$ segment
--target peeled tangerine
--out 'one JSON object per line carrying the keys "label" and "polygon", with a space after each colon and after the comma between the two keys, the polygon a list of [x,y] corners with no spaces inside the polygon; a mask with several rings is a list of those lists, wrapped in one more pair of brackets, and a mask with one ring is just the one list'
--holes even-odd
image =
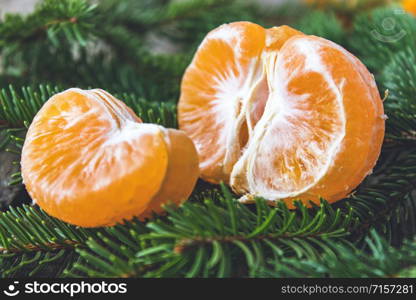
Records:
{"label": "peeled tangerine", "polygon": [[223,25],[209,33],[200,46],[182,81],[180,102],[178,108],[180,129],[184,130],[195,143],[200,159],[201,178],[213,183],[228,182],[236,193],[242,195],[241,201],[251,201],[255,195],[273,201],[284,201],[292,206],[294,199],[299,199],[308,204],[309,200],[318,203],[321,196],[332,203],[346,196],[370,173],[378,158],[384,136],[385,118],[383,107],[373,76],[359,60],[337,44],[319,37],[306,35],[287,26],[266,29],[248,21]]}
{"label": "peeled tangerine", "polygon": [[162,210],[161,205],[169,201],[179,204],[189,196],[199,175],[197,152],[192,142],[183,132],[152,124],[145,124],[122,102],[103,90],[82,90],[73,88],[58,94],[49,99],[36,116],[28,131],[23,148],[21,164],[23,180],[29,193],[36,203],[49,214],[69,223],[86,227],[111,225],[136,216],[140,218],[151,216],[153,211],[159,214]]}

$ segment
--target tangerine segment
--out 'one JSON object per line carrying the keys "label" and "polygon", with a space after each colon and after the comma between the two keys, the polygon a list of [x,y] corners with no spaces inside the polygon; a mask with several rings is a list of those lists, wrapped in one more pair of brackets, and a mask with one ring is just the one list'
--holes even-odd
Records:
{"label": "tangerine segment", "polygon": [[269,92],[262,59],[265,50],[276,50],[281,48],[285,41],[296,35],[304,34],[287,26],[276,27],[266,30],[260,26],[249,22],[236,22],[229,24],[223,25],[209,33],[199,48],[192,62],[186,71],[182,81],[181,90],[181,95],[178,108],[179,120],[179,125],[194,142],[197,148],[200,160],[201,177],[206,180],[215,183],[222,181],[228,182],[233,166],[237,161],[252,132],[255,125],[262,116]]}
{"label": "tangerine segment", "polygon": [[249,192],[254,195],[260,195],[268,199],[287,199],[289,203],[292,198],[319,202],[319,198],[323,197],[331,202],[344,197],[363,180],[375,163],[380,151],[384,130],[383,109],[376,87],[367,83],[369,79],[368,74],[352,55],[332,42],[317,37],[307,36],[298,36],[289,40],[279,53],[271,53],[267,63],[270,92],[263,117],[256,126],[254,137],[244,154],[233,170],[231,184],[237,192]]}
{"label": "tangerine segment", "polygon": [[181,87],[181,96],[179,104],[179,125],[193,141],[198,151],[202,178],[212,182],[228,181],[232,166],[238,158],[239,144],[232,142],[238,137],[242,122],[237,121],[241,110],[240,106],[244,99],[250,96],[253,85],[262,80],[263,72],[260,59],[265,43],[266,30],[255,24],[247,22],[238,22],[222,26],[210,32],[200,46],[191,64],[184,75]]}
{"label": "tangerine segment", "polygon": [[83,91],[79,89],[71,89],[54,96],[43,106],[34,119],[28,131],[22,153],[22,174],[27,190],[37,204],[50,214],[60,219],[73,224],[87,227],[109,225],[138,215],[143,212],[159,190],[165,176],[168,163],[168,152],[162,127],[156,125],[142,124],[140,119],[120,101],[101,90]]}
{"label": "tangerine segment", "polygon": [[199,176],[198,159],[198,155],[195,147],[191,140],[187,137],[183,131],[172,129],[164,129],[164,133],[168,151],[168,161],[169,161],[164,181],[157,195],[154,196],[147,209],[140,216],[141,219],[149,217],[154,213],[159,214],[163,211],[163,205],[167,203],[171,203],[179,205],[190,196],[191,193]]}

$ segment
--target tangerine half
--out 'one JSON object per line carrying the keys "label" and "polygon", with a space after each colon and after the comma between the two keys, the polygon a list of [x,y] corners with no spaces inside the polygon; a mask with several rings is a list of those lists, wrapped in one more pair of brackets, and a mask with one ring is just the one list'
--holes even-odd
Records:
{"label": "tangerine half", "polygon": [[192,142],[182,131],[169,129],[153,124],[145,124],[122,102],[103,90],[84,90],[73,88],[57,94],[47,101],[35,117],[29,128],[23,147],[21,162],[23,181],[32,199],[43,209],[52,216],[72,224],[87,227],[93,227],[111,225],[136,217],[142,218],[150,216],[153,211],[157,213],[163,212],[161,206],[169,201],[179,204],[189,196],[199,175],[197,152]]}
{"label": "tangerine half", "polygon": [[236,193],[242,195],[241,201],[251,201],[255,195],[273,201],[284,201],[291,205],[294,199],[299,199],[308,205],[309,200],[319,203],[321,196],[330,202],[344,198],[370,173],[379,156],[385,129],[385,117],[382,104],[374,78],[360,61],[341,46],[320,37],[306,35],[287,26],[266,29],[250,22],[238,22],[224,25],[210,32],[203,41],[183,77],[178,108],[179,127],[194,141],[200,158],[201,178],[217,184],[221,181],[228,182]]}

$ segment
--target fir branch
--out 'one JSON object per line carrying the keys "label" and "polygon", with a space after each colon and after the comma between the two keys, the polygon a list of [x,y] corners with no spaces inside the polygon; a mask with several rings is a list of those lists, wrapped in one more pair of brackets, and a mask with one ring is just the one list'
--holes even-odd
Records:
{"label": "fir branch", "polygon": [[74,251],[62,249],[61,250],[48,252],[33,252],[21,254],[0,254],[0,270],[1,278],[9,278],[25,276],[48,277],[61,277],[65,270],[69,268],[75,262],[80,258],[78,256]]}
{"label": "fir branch", "polygon": [[248,1],[234,0],[225,1],[223,0],[188,0],[179,2],[170,2],[164,9],[164,13],[160,20],[159,28],[158,32],[181,47],[184,52],[189,52],[193,53],[201,42],[207,33],[217,27],[223,24],[241,20],[262,23],[261,12],[259,8]]}
{"label": "fir branch", "polygon": [[359,221],[356,226],[350,230],[353,234],[353,239],[357,241],[366,236],[369,231],[375,228],[391,243],[398,245],[406,238],[410,238],[416,234],[416,216],[415,212],[416,204],[416,200],[413,194],[416,188],[416,153],[411,151],[405,155],[389,162],[387,168],[383,167],[383,172],[378,174],[376,182],[372,184],[365,184],[344,203],[335,204],[336,207],[340,206],[351,207]]}
{"label": "fir branch", "polygon": [[399,146],[404,144],[408,147],[416,147],[416,66],[416,56],[412,48],[407,47],[392,56],[390,63],[383,68],[379,77],[379,81],[382,87],[389,91],[388,97],[384,104],[386,112],[389,118],[387,122],[387,131],[386,138]]}
{"label": "fir branch", "polygon": [[90,32],[94,27],[92,23],[92,18],[94,14],[95,5],[89,5],[87,1],[83,0],[64,0],[60,1],[50,0],[43,0],[37,7],[33,13],[25,17],[18,15],[6,15],[5,20],[0,23],[0,49],[8,46],[22,44],[31,41],[42,39],[46,36],[55,44],[58,43],[57,39],[61,32],[70,42],[77,42],[81,45],[85,45],[88,37],[84,32]]}
{"label": "fir branch", "polygon": [[389,118],[386,125],[385,147],[391,149],[407,150],[416,147],[416,113],[413,113],[414,110],[406,111],[399,109],[387,109],[388,117]]}
{"label": "fir branch", "polygon": [[[361,224],[356,216],[363,220],[367,217],[361,213],[368,209],[368,205],[380,203],[380,198],[373,198],[367,199],[362,196],[352,200],[347,215],[344,209],[334,208],[323,202],[320,207],[309,210],[298,202],[298,211],[289,211],[284,204],[271,208],[261,199],[257,200],[256,206],[251,208],[236,202],[225,188],[222,195],[218,193],[204,196],[197,192],[195,200],[188,202],[178,209],[167,208],[169,214],[167,219],[159,218],[149,223],[147,230],[130,228],[128,223],[116,230],[112,227],[97,232],[93,237],[89,236],[82,248],[78,247],[79,260],[66,275],[97,276],[199,276],[254,276],[258,266],[265,266],[268,257],[295,259],[300,263],[304,260],[316,260],[324,250],[336,253],[337,246],[349,244],[346,238],[348,234],[346,228],[359,228]],[[359,199],[367,201],[359,214]],[[45,228],[51,228],[48,223]]]}
{"label": "fir branch", "polygon": [[46,85],[40,85],[38,88],[34,89],[30,87],[22,87],[19,93],[12,85],[7,89],[0,89],[0,118],[8,127],[19,128],[27,126],[31,123],[33,118],[41,107],[50,97],[59,92],[59,88]]}
{"label": "fir branch", "polygon": [[[138,221],[134,220],[124,225],[118,225],[113,227],[103,228],[89,229],[73,226],[53,218],[37,207],[31,207],[26,204],[21,207],[10,207],[9,211],[0,214],[0,258],[1,262],[0,269],[2,274],[9,276],[36,262],[43,264],[54,263],[63,255],[72,257],[71,261],[66,268],[60,270],[60,275],[69,272],[75,262],[80,260],[79,255],[74,251],[78,249],[87,249],[93,241],[93,239],[103,238],[107,242],[107,246],[112,244],[106,238],[106,234],[111,233],[123,242],[129,245],[130,249],[119,247],[119,251],[124,249],[128,253],[132,252],[131,246],[134,245],[137,251],[141,249],[140,244],[133,240],[129,240],[125,237],[131,234],[134,238],[148,230]],[[33,275],[36,270],[32,270]]]}
{"label": "fir branch", "polygon": [[[376,74],[380,86],[390,90],[390,98],[386,101],[387,133],[382,156],[374,173],[349,198],[332,205],[325,202],[308,209],[298,202],[298,210],[290,211],[283,203],[271,208],[260,198],[251,206],[240,205],[227,189],[219,191],[213,186],[202,188],[200,184],[189,201],[179,208],[167,206],[168,216],[156,217],[145,225],[135,220],[113,227],[90,229],[78,228],[52,218],[37,207],[21,206],[0,214],[0,274],[5,277],[24,275],[124,277],[197,277],[260,276],[259,269],[271,271],[267,276],[390,276],[413,273],[415,268],[414,243],[402,241],[416,234],[416,202],[414,193],[416,176],[414,95],[416,78],[414,73],[416,22],[414,18],[391,9],[382,9],[357,17],[353,32],[347,36],[334,15],[316,13],[298,23],[309,33],[317,34],[341,42],[364,60]],[[0,91],[0,148],[19,154],[26,129],[44,102],[61,89],[52,85],[106,88],[128,104],[145,121],[176,128],[176,106],[173,100],[177,99],[181,74],[190,60],[192,52],[206,33],[222,23],[244,19],[263,23],[272,21],[274,26],[281,22],[271,12],[264,18],[260,18],[260,10],[241,1],[201,0],[178,2],[163,1],[103,0],[95,8],[85,0],[45,1],[29,17],[9,16],[0,25],[0,46],[4,59],[1,83],[19,82],[22,89],[11,87]],[[153,55],[148,38],[150,34],[162,35],[184,51],[181,55]],[[382,41],[376,37],[390,37],[397,32],[386,27],[385,19],[396,22],[394,29],[406,32],[406,37],[390,43]],[[84,46],[87,42],[100,50],[93,53]],[[33,88],[26,86],[40,82],[54,83]],[[15,173],[12,180],[19,182],[21,173]],[[392,248],[389,244],[402,245],[400,249]]]}
{"label": "fir branch", "polygon": [[[385,104],[388,109],[401,109],[403,113],[412,114],[410,119],[415,119],[414,115],[416,112],[416,54],[413,47],[408,47],[392,56],[390,63],[384,68],[380,77],[380,81],[384,89],[389,90],[389,95]],[[414,130],[416,130],[416,126],[412,126]]]}
{"label": "fir branch", "polygon": [[11,207],[8,211],[0,214],[0,248],[3,253],[18,253],[36,251],[53,251],[59,249],[74,248],[85,243],[85,241],[92,232],[86,229],[76,228],[75,227],[59,221],[49,216],[41,210],[26,205],[15,208]]}
{"label": "fir branch", "polygon": [[412,16],[404,12],[397,6],[392,8],[381,8],[374,10],[369,13],[362,13],[355,18],[353,32],[349,35],[348,48],[362,60],[367,67],[378,75],[382,69],[396,53],[407,47],[414,49],[416,44],[416,19]]}
{"label": "fir branch", "polygon": [[[372,184],[364,184],[351,198],[330,207],[325,201],[318,207],[308,210],[298,202],[298,210],[290,212],[282,202],[277,207],[271,208],[259,198],[255,207],[247,207],[236,202],[225,188],[223,194],[210,192],[206,197],[197,192],[194,196],[194,200],[186,203],[177,210],[166,208],[169,213],[167,219],[157,219],[147,225],[150,232],[138,238],[150,244],[136,255],[136,260],[129,256],[119,257],[125,268],[130,265],[129,272],[124,271],[118,275],[161,277],[166,276],[241,276],[254,275],[256,266],[264,266],[265,258],[273,256],[298,261],[316,259],[324,249],[335,253],[338,246],[352,243],[359,245],[361,240],[365,239],[372,230],[376,229],[389,241],[396,245],[401,244],[403,239],[414,236],[416,229],[415,201],[411,194],[415,186],[414,166],[416,157],[411,152],[406,157],[386,162],[391,164],[383,178]],[[87,269],[83,268],[84,274],[105,274],[105,270]],[[106,268],[111,269],[112,263],[105,259],[108,255],[101,253],[100,257],[107,263]],[[81,255],[91,254],[89,249]],[[99,240],[102,246],[107,243]],[[339,251],[346,251],[346,246]]]}
{"label": "fir branch", "polygon": [[[24,206],[17,208],[10,207],[8,212],[0,213],[0,273],[2,277],[13,277],[23,273],[33,275],[38,274],[46,267],[58,264],[61,265],[71,265],[78,256],[73,250],[77,247],[82,247],[88,233],[84,230],[79,230],[74,227],[59,221],[50,217],[41,210],[24,205]],[[59,276],[62,272],[61,268],[55,269],[56,276]],[[50,277],[53,272],[49,269]]]}
{"label": "fir branch", "polygon": [[[28,127],[35,115],[46,101],[55,94],[60,92],[62,89],[58,87],[54,87],[47,85],[40,85],[36,88],[28,87],[23,87],[18,90],[12,85],[7,89],[0,89],[0,119],[4,125],[0,129],[4,130],[9,127],[18,128]],[[114,96],[125,102],[128,106],[132,108],[135,113],[142,118],[144,122],[155,123],[168,127],[176,127],[176,104],[169,102],[152,102],[147,100],[132,93],[121,93]]]}
{"label": "fir branch", "polygon": [[[87,258],[95,252],[94,256],[102,255],[102,264],[107,263],[106,269],[117,270],[119,276],[136,276],[140,275],[157,276],[173,275],[171,267],[165,271],[157,266],[160,261],[169,262],[175,266],[180,263],[194,266],[195,276],[202,276],[200,267],[191,263],[204,251],[204,257],[215,248],[227,257],[239,257],[234,252],[244,255],[250,272],[254,272],[250,267],[254,260],[252,251],[263,253],[264,244],[271,248],[273,253],[283,253],[300,257],[316,256],[322,246],[326,247],[326,239],[331,238],[339,239],[340,243],[346,242],[347,228],[360,236],[365,236],[365,232],[380,223],[384,224],[386,219],[401,220],[402,218],[390,218],[395,210],[409,193],[414,184],[405,179],[414,177],[409,166],[413,165],[414,156],[409,156],[406,160],[394,161],[396,168],[388,168],[387,186],[391,185],[392,178],[398,180],[402,186],[393,185],[383,195],[380,190],[386,190],[383,184],[372,189],[365,188],[355,196],[346,207],[337,208],[336,213],[326,203],[317,211],[308,211],[300,205],[299,212],[291,212],[285,207],[270,208],[259,200],[256,206],[256,214],[242,205],[235,206],[230,195],[225,191],[226,198],[212,192],[203,204],[199,203],[203,197],[197,193],[194,197],[198,198],[199,202],[185,204],[179,211],[169,210],[168,224],[162,218],[148,224],[151,231],[147,236],[138,237],[137,234],[126,239],[138,240],[151,241],[156,247],[145,247],[139,259],[132,259],[136,255],[125,255],[122,259],[117,255],[108,263],[109,254],[103,250],[115,236],[111,235],[103,240],[103,236],[93,239],[89,237],[83,250],[79,250],[82,268],[74,266],[72,273],[115,276],[115,273],[108,274],[101,270],[96,270],[95,264],[87,268]],[[161,110],[160,118],[155,118],[149,106],[145,110],[141,106],[150,104],[146,101],[137,99],[132,95],[121,95],[124,100],[145,119],[166,124],[175,120],[174,114]],[[232,262],[224,262],[220,265],[216,264],[211,268],[223,276],[240,273],[228,265]],[[170,234],[159,230],[166,225],[172,232],[194,228],[191,235],[187,231],[166,243]],[[210,235],[206,223],[222,231]],[[65,243],[60,246],[49,244],[50,249],[69,246]],[[10,92],[9,97],[3,98],[15,101],[10,95],[15,94],[14,98],[18,99],[16,92]],[[32,244],[26,244],[26,250],[37,250]],[[291,231],[287,224],[300,226]],[[118,269],[112,265],[116,262],[124,266]],[[348,222],[337,224],[334,220],[348,220]],[[304,230],[309,227],[319,231]],[[333,226],[328,225],[331,220],[335,222]],[[122,248],[131,249],[131,244]],[[213,197],[218,199],[214,206]],[[397,196],[397,190],[404,193]],[[270,232],[263,233],[271,226]],[[281,223],[278,227],[276,223],[279,219]],[[101,243],[101,247],[97,249],[97,243]],[[205,269],[208,275],[213,272]],[[173,104],[171,112],[175,112]],[[245,220],[243,224],[237,220]],[[256,221],[254,226],[250,220]],[[360,224],[368,220],[368,224]],[[325,230],[332,227],[333,231]],[[392,196],[396,201],[390,201]],[[203,218],[199,216],[212,216]]]}
{"label": "fir branch", "polygon": [[[291,255],[299,258],[319,256],[321,249],[327,247],[327,240],[336,239],[341,243],[346,242],[345,238],[348,233],[344,230],[355,222],[351,212],[345,215],[341,210],[334,210],[324,202],[314,212],[299,203],[299,211],[291,211],[283,204],[273,207],[268,206],[265,201],[258,199],[255,207],[251,208],[237,202],[224,187],[224,196],[217,192],[214,201],[212,192],[204,198],[204,203],[189,201],[177,209],[166,207],[168,214],[167,219],[157,218],[146,225],[150,232],[137,237],[147,246],[133,255],[121,254],[117,247],[111,247],[111,253],[116,256],[109,260],[109,253],[104,248],[109,243],[102,238],[90,243],[90,249],[77,251],[86,261],[93,256],[99,258],[101,267],[96,264],[79,268],[79,272],[93,276],[97,275],[114,276],[157,276],[186,276],[190,277],[209,276],[243,276],[250,273],[270,255]],[[119,271],[115,273],[116,261]],[[235,261],[241,262],[234,266]]]}
{"label": "fir branch", "polygon": [[306,34],[319,36],[330,40],[341,45],[345,45],[345,33],[340,22],[335,14],[330,12],[314,11],[303,18],[296,24],[295,23],[295,28]]}
{"label": "fir branch", "polygon": [[408,241],[399,249],[393,248],[373,230],[365,242],[366,248],[370,251],[363,251],[362,249],[349,246],[334,244],[333,248],[335,251],[324,251],[318,259],[314,260],[300,260],[293,258],[285,258],[269,261],[269,268],[259,268],[258,272],[255,276],[266,277],[340,277],[344,278],[349,277],[396,277],[411,274],[410,271],[416,267],[416,242]]}

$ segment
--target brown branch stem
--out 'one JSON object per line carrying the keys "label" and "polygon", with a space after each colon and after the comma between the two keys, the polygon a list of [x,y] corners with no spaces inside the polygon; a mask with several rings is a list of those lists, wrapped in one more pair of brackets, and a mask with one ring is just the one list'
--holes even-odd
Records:
{"label": "brown branch stem", "polygon": [[48,250],[53,251],[63,249],[69,249],[83,246],[81,242],[69,240],[66,240],[60,243],[55,243],[53,242],[47,243],[41,246],[39,245],[30,244],[24,245],[23,249],[18,247],[9,247],[11,248],[4,247],[0,247],[0,253],[19,253],[27,251],[46,251],[45,246]]}

